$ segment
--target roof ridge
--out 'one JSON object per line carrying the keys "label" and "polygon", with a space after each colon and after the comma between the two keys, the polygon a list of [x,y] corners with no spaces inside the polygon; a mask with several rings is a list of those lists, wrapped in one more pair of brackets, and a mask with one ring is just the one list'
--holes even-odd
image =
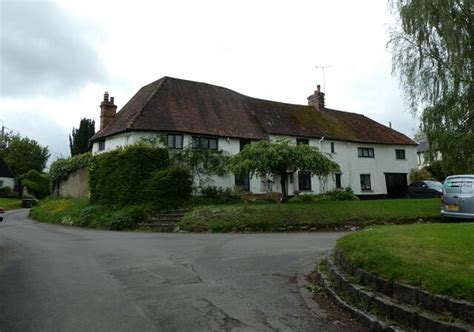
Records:
{"label": "roof ridge", "polygon": [[160,79],[156,81],[142,87],[143,88],[144,88],[155,83],[158,83],[158,85],[150,94],[143,106],[135,115],[127,126],[126,128],[128,129],[132,129],[132,127],[141,115],[146,107],[157,92],[168,78],[169,77],[165,76]]}

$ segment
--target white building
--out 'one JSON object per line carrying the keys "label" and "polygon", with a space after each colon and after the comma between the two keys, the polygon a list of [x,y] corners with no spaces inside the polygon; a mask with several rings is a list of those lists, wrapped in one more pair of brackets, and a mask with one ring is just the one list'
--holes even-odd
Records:
{"label": "white building", "polygon": [[[144,137],[159,133],[166,135],[170,149],[181,149],[187,146],[204,147],[236,154],[247,144],[264,139],[286,138],[297,144],[309,144],[328,154],[340,165],[341,172],[330,177],[321,184],[318,178],[296,173],[290,175],[288,181],[288,194],[300,193],[318,193],[340,187],[351,187],[356,195],[363,197],[403,197],[408,180],[410,170],[417,167],[417,156],[416,143],[406,136],[360,114],[339,111],[326,108],[324,104],[324,95],[319,89],[308,98],[309,106],[289,104],[252,98],[222,87],[167,77],[163,77],[139,90],[131,100],[117,113],[114,99],[105,94],[101,106],[101,129],[91,138],[94,153],[113,150],[118,147],[138,143]],[[225,188],[239,185],[252,192],[265,192],[265,186],[259,178],[246,179],[229,174],[224,177],[212,177],[212,185]],[[279,191],[279,181],[274,179],[273,191]]]}

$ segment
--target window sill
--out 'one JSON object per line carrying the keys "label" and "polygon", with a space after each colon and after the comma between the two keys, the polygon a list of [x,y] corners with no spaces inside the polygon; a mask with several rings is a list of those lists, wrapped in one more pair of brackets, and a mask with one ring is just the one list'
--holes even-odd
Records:
{"label": "window sill", "polygon": [[361,192],[373,192],[373,190],[371,189],[361,189]]}

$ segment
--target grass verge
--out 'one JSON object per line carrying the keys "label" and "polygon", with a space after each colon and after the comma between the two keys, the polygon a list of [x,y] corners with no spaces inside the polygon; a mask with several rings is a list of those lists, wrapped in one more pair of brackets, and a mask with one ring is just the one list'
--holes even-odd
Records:
{"label": "grass verge", "polygon": [[337,229],[351,227],[361,227],[373,224],[394,224],[409,223],[421,220],[426,221],[441,220],[439,209],[440,204],[439,199],[400,199],[398,200],[339,201],[299,202],[282,204],[268,203],[221,205],[198,207],[187,213],[179,224],[181,230],[196,231],[229,232],[234,231],[276,231],[321,230]]}
{"label": "grass verge", "polygon": [[20,199],[12,198],[0,198],[0,207],[6,208],[4,209],[7,211],[11,210],[20,209],[21,207],[21,201]]}
{"label": "grass verge", "polygon": [[146,208],[141,206],[136,206],[115,209],[108,206],[90,205],[88,198],[49,198],[42,201],[30,210],[30,217],[38,221],[71,226],[85,227],[99,229],[120,230],[137,228],[139,223],[145,220],[148,212]]}
{"label": "grass verge", "polygon": [[346,257],[356,265],[386,279],[410,284],[421,287],[433,293],[447,295],[474,301],[474,223],[455,223],[453,224],[424,224],[371,227],[359,232],[353,233],[338,240],[337,248],[345,253]]}

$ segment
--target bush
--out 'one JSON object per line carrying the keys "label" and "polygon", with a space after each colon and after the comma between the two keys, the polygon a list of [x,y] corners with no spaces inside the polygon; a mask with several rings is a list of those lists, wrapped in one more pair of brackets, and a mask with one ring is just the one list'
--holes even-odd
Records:
{"label": "bush", "polygon": [[111,220],[109,227],[109,230],[119,231],[121,230],[130,229],[134,227],[135,226],[134,221],[132,217],[129,213],[123,212],[114,215]]}
{"label": "bush", "polygon": [[141,199],[141,203],[149,205],[156,211],[163,210],[168,210],[178,208],[186,205],[189,201],[191,197],[192,187],[192,177],[190,171],[182,167],[175,166],[156,172],[149,180],[145,182],[140,194]]}
{"label": "bush", "polygon": [[425,168],[421,168],[423,169],[411,169],[409,176],[410,180],[411,183],[425,180],[431,180],[433,177],[431,173]]}
{"label": "bush", "polygon": [[211,204],[222,204],[235,203],[240,201],[240,195],[244,192],[238,187],[233,188],[235,189],[229,188],[225,188],[213,186],[209,186],[201,189],[201,197],[195,197],[194,202],[196,205]]}
{"label": "bush", "polygon": [[0,198],[17,198],[19,197],[18,193],[12,190],[12,188],[11,188],[7,186],[0,188]]}
{"label": "bush", "polygon": [[80,211],[76,225],[82,227],[87,227],[93,223],[98,217],[99,213],[98,207],[96,206],[89,206],[84,208]]}
{"label": "bush", "polygon": [[143,187],[147,187],[150,179],[156,171],[166,168],[169,164],[169,154],[167,149],[140,144],[118,149],[94,156],[91,161],[89,171],[90,198],[92,203],[113,206],[125,206],[141,203],[141,198],[139,194]]}
{"label": "bush", "polygon": [[20,177],[21,184],[26,187],[27,187],[28,191],[36,197],[40,199],[44,198],[50,194],[50,182],[48,174],[41,173],[35,170],[31,170]]}
{"label": "bush", "polygon": [[342,189],[338,189],[331,191],[318,195],[299,195],[295,197],[292,201],[300,202],[323,201],[339,201],[354,200],[358,200],[358,197],[354,195],[353,190],[349,187]]}

